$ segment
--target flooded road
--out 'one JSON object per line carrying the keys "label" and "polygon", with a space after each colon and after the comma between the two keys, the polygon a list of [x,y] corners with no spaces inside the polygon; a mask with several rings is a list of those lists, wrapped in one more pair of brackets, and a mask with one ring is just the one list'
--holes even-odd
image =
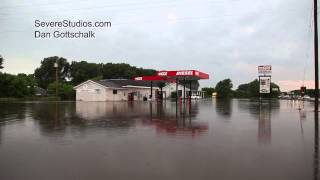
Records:
{"label": "flooded road", "polygon": [[145,102],[74,102],[46,103],[42,102],[8,103],[0,103],[0,180],[32,180],[38,179],[45,180],[73,180],[137,179],[142,180],[166,179],[179,180],[199,179],[240,180],[286,180],[317,179],[318,175],[317,150],[317,144],[314,140],[315,132],[314,124],[315,118],[312,104],[306,103],[301,111],[298,104],[285,100],[260,103],[256,101],[242,100],[217,101],[204,100],[193,102],[189,105],[176,107],[174,102],[168,102],[161,104]]}

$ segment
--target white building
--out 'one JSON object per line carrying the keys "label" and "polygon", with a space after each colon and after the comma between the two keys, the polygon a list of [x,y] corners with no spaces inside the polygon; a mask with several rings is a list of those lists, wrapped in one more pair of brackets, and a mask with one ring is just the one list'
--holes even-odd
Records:
{"label": "white building", "polygon": [[[125,79],[106,79],[98,81],[89,80],[84,82],[74,87],[76,91],[76,100],[79,101],[119,101],[146,100],[150,100],[151,90],[151,81],[140,81]],[[171,93],[176,91],[176,83],[167,83],[162,89],[163,93],[162,92],[163,98],[169,98],[171,95]],[[160,89],[158,86],[157,82],[153,82],[152,100],[156,100],[161,96]],[[178,87],[178,91],[180,96],[184,97],[183,93],[183,85],[179,84]],[[187,85],[185,89],[186,91],[186,98],[190,90]],[[198,90],[192,90],[193,93]]]}

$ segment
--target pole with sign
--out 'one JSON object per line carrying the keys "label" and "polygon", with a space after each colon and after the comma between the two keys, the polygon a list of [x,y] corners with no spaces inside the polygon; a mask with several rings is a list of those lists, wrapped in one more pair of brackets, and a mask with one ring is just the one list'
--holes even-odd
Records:
{"label": "pole with sign", "polygon": [[259,82],[259,92],[260,100],[262,94],[269,94],[269,99],[271,96],[271,71],[272,69],[271,65],[265,65],[261,66],[258,66]]}

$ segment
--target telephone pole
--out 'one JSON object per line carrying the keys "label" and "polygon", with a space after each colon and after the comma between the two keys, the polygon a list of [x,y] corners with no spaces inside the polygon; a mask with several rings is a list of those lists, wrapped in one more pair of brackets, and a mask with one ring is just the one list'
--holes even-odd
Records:
{"label": "telephone pole", "polygon": [[314,166],[314,179],[318,180],[319,166],[319,116],[318,112],[319,100],[319,86],[318,67],[318,29],[317,10],[317,0],[314,0],[314,45],[315,71],[315,98],[314,125],[315,130],[314,131]]}
{"label": "telephone pole", "polygon": [[318,111],[319,95],[319,85],[318,68],[318,28],[317,11],[317,0],[314,0],[314,49],[315,67],[315,111]]}

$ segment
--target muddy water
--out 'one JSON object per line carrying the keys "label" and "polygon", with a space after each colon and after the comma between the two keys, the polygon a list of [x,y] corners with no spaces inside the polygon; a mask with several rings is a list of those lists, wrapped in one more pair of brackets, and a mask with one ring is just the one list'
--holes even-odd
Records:
{"label": "muddy water", "polygon": [[268,101],[260,103],[256,101],[242,100],[216,101],[204,100],[176,107],[174,102],[157,103],[141,102],[74,102],[46,103],[42,102],[0,103],[0,180],[26,180],[30,179],[53,180],[62,179],[71,180],[140,179],[175,179],[211,179],[276,180],[315,179],[318,174],[317,157],[314,136],[314,115],[312,104],[306,103],[303,109],[299,111],[299,104],[289,101]]}

